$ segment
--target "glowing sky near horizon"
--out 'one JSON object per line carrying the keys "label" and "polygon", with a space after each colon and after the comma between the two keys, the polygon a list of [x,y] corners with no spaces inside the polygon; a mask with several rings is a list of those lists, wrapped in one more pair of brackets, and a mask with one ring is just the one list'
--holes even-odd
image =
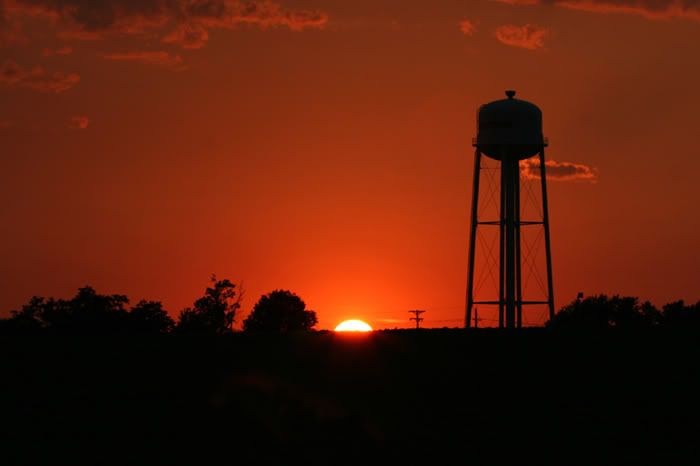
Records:
{"label": "glowing sky near horizon", "polygon": [[513,88],[543,109],[550,156],[567,176],[550,182],[550,206],[557,305],[573,300],[578,292],[631,294],[661,304],[675,299],[700,300],[700,217],[696,213],[700,150],[692,137],[700,123],[700,59],[700,8],[692,2],[611,0],[566,1],[410,1],[384,0],[212,1],[208,10],[195,1],[0,0],[0,314],[5,315],[35,295],[69,297],[86,283],[105,293],[125,293],[135,302],[142,298],[162,300],[173,315],[201,295],[212,273],[244,284],[246,313],[263,293],[280,288],[293,290],[319,315],[319,328],[332,328],[346,315],[358,316],[376,329],[410,326],[408,309],[427,309],[425,327],[462,325],[466,276],[467,244],[476,108]]}

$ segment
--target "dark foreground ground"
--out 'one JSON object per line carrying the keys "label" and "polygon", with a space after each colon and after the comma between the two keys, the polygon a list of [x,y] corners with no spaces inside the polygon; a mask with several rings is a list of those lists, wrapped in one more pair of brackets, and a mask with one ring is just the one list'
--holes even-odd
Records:
{"label": "dark foreground ground", "polygon": [[1,385],[0,392],[0,464],[154,465],[297,464],[467,464],[615,464],[700,464],[700,338],[696,333],[572,334],[531,331],[514,334],[486,331],[432,330],[376,333],[365,337],[348,338],[332,334],[255,337],[241,335],[215,340],[170,337],[145,339],[91,338],[20,338],[0,340]]}

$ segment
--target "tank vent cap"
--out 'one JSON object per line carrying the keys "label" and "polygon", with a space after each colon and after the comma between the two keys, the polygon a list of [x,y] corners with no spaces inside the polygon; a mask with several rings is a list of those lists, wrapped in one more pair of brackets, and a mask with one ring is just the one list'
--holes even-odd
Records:
{"label": "tank vent cap", "polygon": [[508,98],[509,99],[513,100],[516,94],[516,91],[514,90],[506,90],[506,95]]}

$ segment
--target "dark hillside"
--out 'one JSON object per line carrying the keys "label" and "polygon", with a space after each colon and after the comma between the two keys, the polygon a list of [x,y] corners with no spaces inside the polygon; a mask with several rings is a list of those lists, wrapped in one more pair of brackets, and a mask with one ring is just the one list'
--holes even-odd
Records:
{"label": "dark hillside", "polygon": [[383,459],[402,464],[455,464],[496,464],[499,460],[516,459],[519,464],[679,464],[697,461],[700,406],[700,339],[694,334],[656,329],[637,333],[605,332],[583,334],[534,330],[518,332],[442,330],[379,332],[366,336],[348,337],[325,333],[271,337],[240,334],[217,338],[188,338],[169,335],[147,338],[3,338],[0,342],[3,381],[1,392],[3,464],[269,464],[354,464]]}

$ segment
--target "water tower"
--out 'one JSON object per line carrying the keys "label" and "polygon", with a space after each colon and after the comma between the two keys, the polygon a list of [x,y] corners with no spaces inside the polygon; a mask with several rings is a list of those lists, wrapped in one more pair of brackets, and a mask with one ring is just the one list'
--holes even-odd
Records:
{"label": "water tower", "polygon": [[[506,99],[495,101],[481,106],[478,112],[478,135],[473,141],[475,155],[469,253],[466,315],[466,327],[472,327],[472,312],[474,307],[480,305],[497,305],[499,328],[520,328],[523,323],[523,305],[547,305],[550,320],[554,314],[550,236],[546,178],[545,149],[548,144],[542,130],[542,112],[535,104],[514,98],[516,91],[506,91]],[[523,295],[521,267],[521,228],[544,228],[547,297],[543,300],[526,300]],[[499,267],[498,300],[475,300],[474,281],[477,229],[485,227],[490,228],[498,227],[498,257]],[[483,155],[500,163],[500,205],[497,221],[487,221],[479,218],[479,189]],[[542,219],[521,219],[520,162],[538,156],[542,207]]]}

